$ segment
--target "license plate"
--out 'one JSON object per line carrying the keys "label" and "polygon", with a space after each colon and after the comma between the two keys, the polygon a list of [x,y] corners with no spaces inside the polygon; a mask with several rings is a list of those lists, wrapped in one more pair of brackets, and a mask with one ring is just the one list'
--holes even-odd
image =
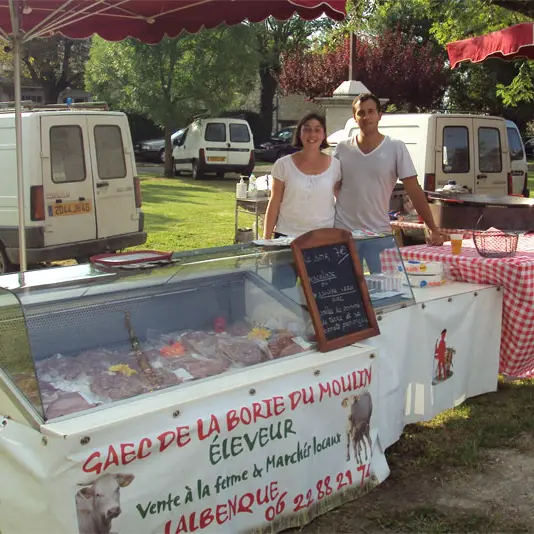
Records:
{"label": "license plate", "polygon": [[226,157],[212,156],[211,157],[207,157],[207,161],[212,162],[224,162],[226,161]]}
{"label": "license plate", "polygon": [[53,204],[48,206],[49,210],[49,216],[65,216],[83,214],[92,212],[92,205],[90,201],[81,201],[77,202],[75,201],[73,202],[68,202]]}

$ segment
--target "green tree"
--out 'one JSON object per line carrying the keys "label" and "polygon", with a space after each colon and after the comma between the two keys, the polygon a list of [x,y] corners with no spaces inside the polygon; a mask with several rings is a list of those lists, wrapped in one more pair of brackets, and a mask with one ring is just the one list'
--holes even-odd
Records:
{"label": "green tree", "polygon": [[263,129],[259,137],[266,138],[271,134],[274,109],[274,99],[278,83],[277,81],[282,69],[283,58],[285,54],[299,50],[304,50],[309,48],[320,39],[322,33],[332,29],[336,25],[332,20],[325,18],[313,21],[307,21],[299,17],[295,16],[286,21],[278,21],[271,17],[260,23],[252,24],[248,26],[251,37],[250,42],[257,55],[258,61],[258,70],[260,86],[260,113]]}
{"label": "green tree", "polygon": [[496,5],[506,9],[512,11],[519,13],[527,17],[534,19],[534,3],[530,0],[493,0],[493,3]]}
{"label": "green tree", "polygon": [[[360,25],[366,32],[379,33],[397,25],[407,32],[411,31],[423,41],[432,42],[441,52],[444,61],[446,61],[446,44],[453,41],[494,31],[527,20],[526,16],[502,7],[506,2],[497,2],[493,0],[407,0],[403,2],[392,0],[376,0],[366,19]],[[450,73],[449,82],[446,98],[447,107],[467,111],[481,111],[505,116],[517,122],[521,127],[531,118],[534,110],[532,103],[533,92],[531,70],[524,66],[525,61],[507,62],[499,60],[490,60],[480,64],[465,63]]]}
{"label": "green tree", "polygon": [[193,35],[185,33],[174,39],[165,38],[157,45],[146,45],[132,39],[112,44],[95,37],[87,65],[85,81],[87,89],[99,98],[103,98],[116,108],[145,115],[164,129],[166,142],[165,175],[172,176],[171,143],[170,138],[173,131],[179,126],[185,125],[195,116],[202,114],[214,114],[231,106],[238,106],[252,89],[256,63],[256,57],[249,47],[241,45],[248,37],[248,28],[242,26],[222,27]]}
{"label": "green tree", "polygon": [[[83,81],[85,64],[89,56],[90,40],[72,40],[58,35],[47,39],[37,39],[25,44],[22,53],[22,74],[44,88],[45,98],[45,103],[56,103],[60,94],[68,87],[83,87]],[[11,52],[4,52],[0,58],[0,62],[5,66],[7,74],[12,75],[13,59]]]}

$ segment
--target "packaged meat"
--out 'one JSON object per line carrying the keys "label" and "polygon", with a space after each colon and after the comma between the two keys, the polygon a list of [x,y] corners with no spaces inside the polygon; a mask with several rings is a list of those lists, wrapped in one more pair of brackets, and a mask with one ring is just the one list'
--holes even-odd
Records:
{"label": "packaged meat", "polygon": [[36,369],[38,377],[52,382],[58,378],[63,378],[67,380],[75,380],[80,377],[80,375],[84,373],[84,367],[80,361],[73,357],[66,357],[60,354],[53,356],[53,357],[38,361],[36,364]]}
{"label": "packaged meat", "polygon": [[189,355],[181,358],[177,362],[177,369],[183,368],[192,376],[196,379],[204,378],[220,374],[230,367],[227,358],[207,358],[196,355]]}
{"label": "packaged meat", "polygon": [[90,375],[108,368],[114,361],[117,357],[117,353],[103,348],[99,349],[87,350],[80,353],[74,359],[81,365],[83,370],[86,374]]}
{"label": "packaged meat", "polygon": [[272,359],[267,343],[260,339],[255,338],[251,339],[245,338],[235,338],[228,336],[219,336],[218,341],[218,349],[232,364],[245,367],[263,362]]}
{"label": "packaged meat", "polygon": [[56,400],[50,404],[46,405],[44,408],[46,418],[50,419],[66,415],[88,409],[96,405],[87,402],[79,393],[71,392],[62,392]]}
{"label": "packaged meat", "polygon": [[179,378],[176,374],[171,371],[164,369],[153,369],[151,370],[140,373],[138,377],[142,384],[143,384],[150,390],[160,389],[172,386],[177,385],[183,382],[183,379]]}
{"label": "packaged meat", "polygon": [[237,321],[231,325],[227,328],[227,332],[232,335],[238,337],[247,336],[251,330],[251,328],[246,322],[242,321]]}
{"label": "packaged meat", "polygon": [[210,335],[204,332],[200,331],[187,331],[181,335],[179,340],[187,351],[194,353],[197,352],[195,348],[196,344],[210,337]]}
{"label": "packaged meat", "polygon": [[188,337],[185,341],[182,337],[181,343],[187,348],[190,353],[199,355],[206,358],[213,359],[225,358],[225,355],[221,352],[220,345],[221,339],[230,338],[227,334],[211,335],[206,334],[198,338]]}
{"label": "packaged meat", "polygon": [[93,392],[99,396],[113,400],[118,400],[146,393],[150,390],[138,377],[139,373],[131,376],[127,376],[121,373],[116,373],[105,371],[93,376],[90,388]]}
{"label": "packaged meat", "polygon": [[302,352],[306,350],[299,344],[295,342],[293,333],[286,331],[282,331],[280,333],[269,340],[268,346],[273,358],[277,359]]}

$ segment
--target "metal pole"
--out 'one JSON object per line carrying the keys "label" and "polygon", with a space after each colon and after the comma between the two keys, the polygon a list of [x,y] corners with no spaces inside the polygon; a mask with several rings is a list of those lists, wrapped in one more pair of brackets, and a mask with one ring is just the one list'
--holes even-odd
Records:
{"label": "metal pole", "polygon": [[356,57],[356,41],[355,37],[354,32],[351,32],[349,44],[350,48],[349,63],[349,80],[356,80],[356,65],[355,61]]}
{"label": "metal pole", "polygon": [[18,7],[10,1],[13,36],[14,85],[15,115],[16,154],[17,174],[18,208],[19,261],[20,265],[20,283],[23,284],[23,274],[27,269],[26,241],[25,226],[25,207],[23,173],[22,121],[21,118],[22,111],[21,102],[21,58],[22,36],[20,31]]}

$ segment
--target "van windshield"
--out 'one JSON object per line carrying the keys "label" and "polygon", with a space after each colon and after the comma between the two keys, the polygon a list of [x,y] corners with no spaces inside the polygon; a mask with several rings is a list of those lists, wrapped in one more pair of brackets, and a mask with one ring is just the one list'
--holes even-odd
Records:
{"label": "van windshield", "polygon": [[507,134],[510,151],[511,161],[522,160],[524,156],[523,147],[521,140],[518,133],[516,129],[511,127],[507,127]]}

